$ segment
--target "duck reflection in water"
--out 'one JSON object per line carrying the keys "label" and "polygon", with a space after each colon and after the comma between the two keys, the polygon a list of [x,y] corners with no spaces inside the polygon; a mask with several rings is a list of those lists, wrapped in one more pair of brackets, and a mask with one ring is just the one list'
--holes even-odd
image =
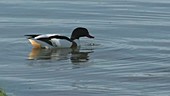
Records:
{"label": "duck reflection in water", "polygon": [[78,49],[65,48],[61,49],[39,49],[33,48],[29,55],[28,59],[31,60],[66,60],[70,59],[72,63],[85,62],[86,62],[90,59],[89,58],[88,54],[94,52],[91,50],[81,50],[84,52],[82,52]]}

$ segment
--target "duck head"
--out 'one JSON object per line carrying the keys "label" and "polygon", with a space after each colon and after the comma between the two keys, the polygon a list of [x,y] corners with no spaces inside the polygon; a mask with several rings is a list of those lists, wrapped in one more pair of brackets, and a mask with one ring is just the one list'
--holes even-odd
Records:
{"label": "duck head", "polygon": [[94,37],[90,35],[87,29],[82,27],[77,27],[79,28],[74,29],[71,36],[71,40],[80,39],[78,38],[83,37],[94,38]]}

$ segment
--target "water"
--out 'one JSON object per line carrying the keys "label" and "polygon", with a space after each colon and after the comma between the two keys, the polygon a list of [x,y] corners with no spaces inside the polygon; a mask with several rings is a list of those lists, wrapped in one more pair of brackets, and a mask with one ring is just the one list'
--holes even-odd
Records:
{"label": "water", "polygon": [[[49,1],[41,0],[0,0],[0,45],[1,43],[0,51],[0,87],[10,96],[81,96],[158,96],[169,96],[170,82],[170,35],[170,10],[169,12],[170,4],[170,0],[90,0],[83,1],[81,0],[47,0]],[[93,41],[86,38],[81,39],[82,47],[81,49],[74,52],[66,49],[46,50],[34,50],[23,35],[35,33],[33,34],[58,33],[70,36],[72,30],[79,26],[86,27],[95,38]]]}

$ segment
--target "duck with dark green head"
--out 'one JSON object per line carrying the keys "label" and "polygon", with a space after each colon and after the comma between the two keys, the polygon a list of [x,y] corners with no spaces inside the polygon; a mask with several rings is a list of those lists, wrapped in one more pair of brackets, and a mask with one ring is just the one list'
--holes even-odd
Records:
{"label": "duck with dark green head", "polygon": [[28,38],[28,39],[33,47],[36,48],[71,48],[80,46],[79,42],[79,38],[83,37],[94,38],[94,36],[90,35],[88,30],[86,28],[82,27],[77,27],[79,28],[75,28],[72,33],[70,38],[66,36],[58,34],[49,34],[39,35],[41,34],[37,35],[34,34],[30,35],[24,35],[29,37]]}

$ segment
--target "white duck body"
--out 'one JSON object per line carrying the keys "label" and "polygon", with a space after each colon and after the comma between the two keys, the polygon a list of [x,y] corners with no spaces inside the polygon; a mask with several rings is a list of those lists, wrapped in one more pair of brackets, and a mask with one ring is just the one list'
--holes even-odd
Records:
{"label": "white duck body", "polygon": [[[38,48],[70,48],[72,45],[74,43],[66,39],[52,38],[49,37],[56,36],[63,36],[59,34],[43,34],[45,35],[40,35],[33,38],[30,38],[29,40],[33,46],[33,47]],[[80,43],[78,39],[74,40],[74,42],[78,45],[76,46],[80,46]],[[40,39],[44,39],[44,38],[48,39],[49,38],[48,42],[46,42]],[[47,43],[50,42],[51,42],[51,44]]]}

